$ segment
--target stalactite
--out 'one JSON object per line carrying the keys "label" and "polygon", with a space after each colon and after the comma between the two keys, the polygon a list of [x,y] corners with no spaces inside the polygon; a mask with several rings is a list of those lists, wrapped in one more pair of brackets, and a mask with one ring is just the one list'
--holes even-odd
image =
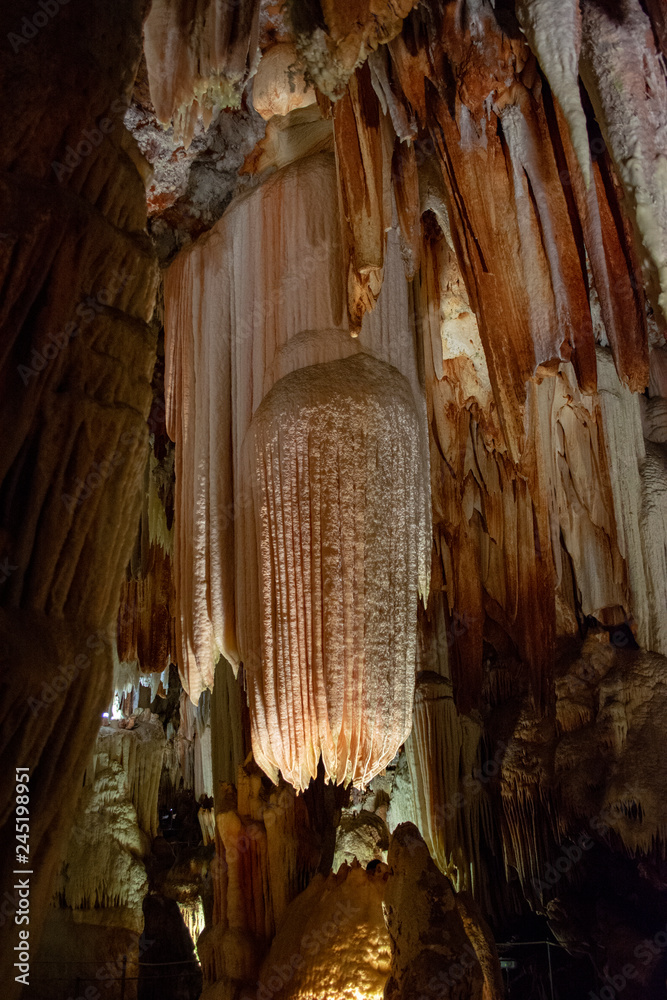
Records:
{"label": "stalactite", "polygon": [[79,812],[56,890],[62,905],[75,909],[92,909],[96,907],[124,907],[134,911],[134,922],[140,931],[143,923],[141,909],[147,886],[146,871],[141,861],[158,829],[157,801],[164,746],[164,732],[159,724],[143,723],[131,730],[103,726],[100,730],[92,761],[88,769],[78,808]]}
{"label": "stalactite", "polygon": [[[552,497],[550,515],[552,540],[560,537],[571,560],[583,614],[603,618],[606,612],[628,607],[627,575],[614,512],[613,491],[613,474],[608,453],[609,438],[603,409],[598,399],[580,394],[570,365],[562,365],[556,379],[545,380],[537,389],[537,406],[543,430],[543,471],[546,492]],[[556,561],[558,581],[567,570],[562,567],[559,548],[554,541],[552,547]]]}
{"label": "stalactite", "polygon": [[[635,856],[651,857],[664,852],[667,821],[662,798],[658,792],[665,780],[664,769],[653,749],[664,728],[661,712],[665,657],[610,645],[607,629],[591,630],[576,655],[570,659],[556,681],[556,719],[537,720],[527,712],[520,717],[502,764],[502,795],[506,830],[505,847],[507,864],[519,873],[526,898],[543,908],[552,892],[562,896],[549,874],[561,859],[573,857],[570,844],[585,844],[582,856],[596,843]],[[656,763],[646,772],[636,762],[650,758]],[[568,863],[565,871],[575,879],[582,873]]]}
{"label": "stalactite", "polygon": [[194,705],[183,691],[180,700],[180,725],[177,736],[178,748],[181,764],[181,772],[183,776],[184,788],[192,788],[197,802],[204,796],[211,797],[214,792],[212,756],[212,738],[210,720],[210,696],[207,691],[201,694],[198,705]]}
{"label": "stalactite", "polygon": [[258,52],[259,0],[238,4],[230,4],[225,0],[197,0],[194,11],[187,3],[154,0],[144,27],[144,44],[151,98],[159,121],[166,127],[173,122],[175,138],[188,146],[192,140],[198,115],[202,115],[205,128],[209,124],[215,110],[221,107],[238,106],[245,83],[256,69]]}
{"label": "stalactite", "polygon": [[[351,359],[303,369],[277,383],[255,414],[247,444],[248,464],[244,480],[252,485],[253,503],[243,521],[246,552],[260,551],[263,590],[253,591],[259,581],[243,574],[237,592],[253,629],[239,635],[244,649],[261,651],[261,662],[247,666],[255,758],[274,781],[279,771],[294,785],[303,789],[316,774],[320,752],[326,772],[339,782],[365,783],[389,763],[409,733],[416,650],[417,582],[425,580],[426,568],[422,541],[427,523],[421,466],[419,426],[408,381],[390,366],[359,354]],[[304,718],[293,712],[292,705],[309,705]],[[286,481],[297,491],[303,482],[300,492],[285,496]],[[306,604],[306,618],[301,621],[298,609]],[[363,579],[363,597],[354,596]]]}
{"label": "stalactite", "polygon": [[663,325],[667,317],[667,160],[665,153],[667,138],[667,84],[662,63],[653,43],[651,23],[638,0],[623,0],[617,17],[596,3],[587,1],[582,3],[583,39],[581,58],[581,74],[624,188],[636,228],[647,278],[647,289],[657,313],[661,312]]}
{"label": "stalactite", "polygon": [[664,456],[652,452],[651,472],[645,474],[647,460],[642,428],[639,398],[621,384],[606,352],[601,349],[598,353],[600,376],[600,400],[610,472],[613,507],[618,528],[618,545],[627,565],[631,608],[637,625],[639,642],[642,647],[667,655],[667,631],[664,620],[665,569],[667,548],[665,525],[667,510],[664,492],[656,484],[656,470],[664,471]]}
{"label": "stalactite", "polygon": [[137,662],[143,672],[160,675],[168,670],[170,663],[177,661],[174,606],[175,599],[170,560],[161,545],[151,544],[148,551],[146,563],[138,575],[132,575],[122,583],[118,617],[118,657],[121,663]]}
{"label": "stalactite", "polygon": [[352,333],[358,333],[365,312],[372,310],[382,287],[385,237],[391,216],[390,185],[390,126],[382,112],[371,82],[370,69],[365,65],[351,77],[343,97],[335,103],[333,113],[335,145],[341,214],[346,223],[348,266],[348,309]]}
{"label": "stalactite", "polygon": [[[320,153],[270,175],[258,189],[234,202],[209,237],[176,260],[167,277],[166,296],[168,427],[177,444],[175,570],[184,681],[192,699],[213,680],[213,664],[219,650],[235,665],[243,659],[250,701],[254,755],[274,778],[280,769],[300,788],[314,776],[321,751],[328,773],[341,781],[366,782],[391,760],[409,730],[418,596],[427,592],[429,531],[424,415],[398,231],[386,234],[385,271],[391,278],[355,342],[349,338],[343,310],[344,283],[333,157]],[[341,523],[342,564],[320,541],[320,530]],[[353,600],[352,575],[363,572],[362,539],[369,568],[364,601]],[[382,579],[396,580],[385,592],[394,602],[394,632],[385,631]],[[293,273],[303,282],[319,281],[317,296],[293,297]],[[365,460],[375,448],[391,462],[384,473]],[[281,552],[294,568],[295,577],[280,579]],[[275,517],[280,510],[295,518],[286,531]],[[308,716],[301,722],[303,707],[295,679],[307,694]],[[236,587],[228,553],[236,551]],[[311,578],[321,560],[324,576]],[[311,496],[323,506],[310,510]],[[333,624],[345,620],[344,634]],[[193,376],[203,370],[210,382]],[[308,487],[300,479],[307,466]]]}
{"label": "stalactite", "polygon": [[173,500],[169,512],[165,508],[165,494],[169,493],[171,501],[174,458],[173,448],[170,448],[161,461],[157,457],[153,447],[149,454],[148,482],[147,495],[147,519],[149,531],[149,542],[161,548],[165,556],[171,557],[173,550]]}
{"label": "stalactite", "polygon": [[[545,697],[555,620],[548,496],[543,483],[540,424],[534,417],[526,420],[527,441],[520,464],[511,461],[497,420],[475,324],[460,284],[460,273],[432,223],[426,227],[418,289],[418,305],[423,335],[429,420],[433,431],[431,442],[432,489],[439,561],[447,590],[448,611],[455,629],[449,658],[458,706],[465,712],[479,703],[482,685],[482,645],[485,617],[489,615],[511,634],[526,663],[536,697]],[[527,400],[534,407],[533,389]]]}
{"label": "stalactite", "polygon": [[457,888],[470,890],[483,904],[488,905],[488,890],[485,867],[480,854],[480,839],[483,831],[490,843],[490,808],[483,784],[472,775],[475,768],[479,769],[481,726],[475,719],[459,715],[453,699],[451,682],[447,677],[423,672],[419,676],[416,690],[413,728],[405,747],[414,802],[415,823],[423,834],[431,856],[439,868],[453,880]]}
{"label": "stalactite", "polygon": [[403,20],[416,4],[415,0],[354,0],[343,9],[332,0],[326,0],[320,5],[321,17],[316,17],[311,9],[295,0],[289,0],[288,8],[299,54],[312,78],[321,92],[334,100],[338,99],[354,71],[379,44],[386,43],[397,36],[401,30]]}
{"label": "stalactite", "polygon": [[579,92],[579,58],[581,47],[581,13],[578,0],[569,0],[565,3],[559,3],[554,0],[519,0],[516,6],[516,14],[529,43],[543,70],[567,120],[574,149],[587,187],[591,184],[591,167],[587,128]]}
{"label": "stalactite", "polygon": [[548,859],[558,856],[554,832],[557,828],[553,786],[553,758],[552,753],[555,731],[554,721],[549,719],[539,721],[525,713],[518,719],[513,738],[502,761],[502,799],[505,830],[503,841],[506,867],[515,869],[521,880],[523,893],[529,901],[539,899],[542,876]]}
{"label": "stalactite", "polygon": [[212,808],[204,808],[203,806],[198,809],[198,819],[202,833],[202,841],[204,846],[215,841],[215,810]]}

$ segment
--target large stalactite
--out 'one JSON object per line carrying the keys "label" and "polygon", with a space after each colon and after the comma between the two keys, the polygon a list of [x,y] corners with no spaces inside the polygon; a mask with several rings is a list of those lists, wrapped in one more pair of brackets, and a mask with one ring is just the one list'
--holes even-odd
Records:
{"label": "large stalactite", "polygon": [[[667,20],[658,0],[286,0],[124,0],[114,8],[11,0],[2,16],[0,203],[0,415],[0,658],[2,662],[2,920],[14,919],[14,767],[30,768],[31,942],[41,947],[53,974],[40,996],[79,988],[79,962],[126,956],[119,996],[202,996],[207,1000],[447,996],[500,1000],[504,989],[493,935],[518,947],[550,937],[548,975],[584,996],[610,983],[629,1000],[662,995],[666,979],[667,899],[664,743],[667,640]],[[12,984],[12,934],[3,935],[3,966]]]}

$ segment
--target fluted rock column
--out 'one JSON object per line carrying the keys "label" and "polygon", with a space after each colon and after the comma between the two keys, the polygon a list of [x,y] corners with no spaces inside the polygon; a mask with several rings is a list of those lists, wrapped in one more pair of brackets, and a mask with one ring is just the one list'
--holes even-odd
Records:
{"label": "fluted rock column", "polygon": [[346,279],[333,154],[322,152],[302,158],[271,174],[257,188],[238,197],[212,231],[176,259],[166,279],[167,425],[176,445],[175,573],[183,681],[192,699],[213,682],[214,663],[220,653],[245,670],[255,759],[275,782],[279,772],[298,789],[307,785],[322,758],[327,775],[337,781],[364,784],[390,762],[410,730],[414,681],[418,600],[427,593],[430,569],[430,500],[424,395],[418,372],[409,296],[397,229],[388,232],[384,284],[374,311],[366,316],[358,338],[351,338],[344,306]]}
{"label": "fluted rock column", "polygon": [[0,119],[4,140],[0,156],[0,283],[2,290],[0,373],[0,422],[4,431],[0,470],[0,557],[6,568],[0,578],[0,655],[3,665],[1,802],[2,816],[3,980],[15,990],[15,880],[14,768],[30,768],[30,941],[33,958],[53,887],[53,881],[102,712],[110,696],[113,641],[121,580],[137,528],[140,488],[146,457],[150,380],[155,357],[155,334],[149,327],[158,276],[147,234],[142,162],[121,121],[140,55],[143,1],[125,0],[113,9],[95,1],[84,8],[63,5],[36,28],[35,8],[21,1],[3,5],[2,36],[8,38],[0,69],[3,97]]}

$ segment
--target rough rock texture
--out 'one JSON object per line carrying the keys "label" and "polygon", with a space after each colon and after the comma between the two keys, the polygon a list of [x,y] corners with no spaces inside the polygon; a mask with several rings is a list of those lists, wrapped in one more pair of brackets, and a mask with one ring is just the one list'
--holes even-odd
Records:
{"label": "rough rock texture", "polygon": [[253,82],[253,104],[257,112],[266,120],[275,115],[285,116],[292,110],[314,104],[317,100],[315,89],[307,84],[302,74],[296,70],[297,56],[294,44],[283,42],[272,46],[264,52]]}
{"label": "rough rock texture", "polygon": [[78,910],[51,907],[48,911],[39,950],[36,954],[29,990],[23,993],[38,1000],[68,1000],[82,990],[96,991],[110,1000],[137,1000],[138,980],[140,972],[139,962],[146,950],[146,940],[139,932],[136,922],[136,910],[127,911],[120,907]]}
{"label": "rough rock texture", "polygon": [[653,43],[650,21],[638,0],[624,0],[618,11],[612,14],[603,6],[590,2],[582,3],[583,33],[581,69],[582,77],[629,201],[648,278],[647,289],[663,318],[667,320],[667,155],[667,84],[659,52]]}
{"label": "rough rock texture", "polygon": [[146,875],[141,859],[158,829],[158,794],[165,739],[162,727],[157,721],[138,723],[132,730],[118,728],[118,723],[100,727],[91,763],[86,770],[83,788],[77,807],[77,822],[71,834],[56,890],[61,905],[80,910],[118,906],[134,908],[139,929],[142,925],[141,908],[146,889]]}
{"label": "rough rock texture", "polygon": [[133,730],[117,728],[118,723],[101,727],[76,808],[76,818],[56,885],[56,894],[49,911],[44,938],[35,961],[40,974],[35,996],[67,998],[80,980],[105,981],[105,990],[112,998],[122,996],[123,963],[125,959],[125,996],[136,997],[137,964],[145,948],[142,934],[144,923],[142,908],[148,885],[144,861],[157,828],[158,791],[165,739],[158,721],[139,723]]}
{"label": "rough rock texture", "polygon": [[380,865],[370,873],[354,863],[340,868],[336,874],[316,875],[303,893],[296,897],[287,910],[261,968],[255,990],[265,987],[282,1000],[319,1000],[324,996],[337,1000],[353,1000],[357,997],[381,998],[389,969],[390,943],[383,916],[382,902],[387,880],[386,866]]}
{"label": "rough rock texture", "polygon": [[[182,993],[198,989],[187,931],[200,936],[208,999],[361,992],[495,997],[500,989],[493,942],[471,899],[483,906],[506,941],[553,934],[631,999],[661,994],[667,974],[662,743],[663,660],[667,650],[667,352],[665,348],[666,20],[657,0],[496,0],[152,3],[140,53],[145,3],[83,11],[49,0],[36,11],[23,2],[5,4],[0,212],[3,456],[0,462],[0,621],[3,663],[3,842],[11,843],[13,765],[30,765],[33,932],[37,934],[102,708],[118,717],[106,765],[98,758],[96,805],[75,837],[60,888],[86,924],[60,906],[48,945],[72,964],[77,926],[91,955],[136,948],[145,857],[162,961],[172,933],[189,971]],[[339,941],[336,925],[305,965],[293,969],[287,910],[315,922],[322,908],[292,903],[335,882],[327,872],[356,855],[376,872],[349,871],[344,884],[383,885],[394,949],[390,982],[357,944],[358,925]],[[130,807],[120,774],[154,709],[167,735],[161,776],[149,767],[163,828],[147,854],[141,795]],[[531,950],[522,967],[563,992],[572,964],[552,948],[553,968],[538,975]],[[169,268],[153,327],[156,254]],[[390,876],[382,866],[387,832],[396,828]],[[280,959],[260,972],[275,933]],[[165,383],[159,325],[165,305]],[[425,843],[400,827],[414,818]],[[193,702],[174,680],[176,660]],[[18,899],[3,896],[5,922]],[[0,874],[11,887],[12,854]],[[144,995],[161,995],[157,973]]]}
{"label": "rough rock texture", "polygon": [[[569,645],[556,682],[556,716],[540,720],[527,710],[519,717],[502,766],[502,791],[506,830],[506,863],[519,874],[527,898],[547,914],[555,933],[570,947],[589,953],[600,968],[607,966],[615,973],[626,962],[635,962],[639,973],[628,986],[631,997],[642,996],[660,980],[661,952],[634,952],[664,926],[665,911],[660,872],[665,839],[664,768],[655,750],[664,738],[664,657],[631,648],[631,634],[627,628],[594,628],[583,643]],[[612,950],[609,943],[621,925],[623,929]],[[583,907],[580,920],[575,920],[576,907]]]}
{"label": "rough rock texture", "polygon": [[307,4],[301,4],[296,0],[289,0],[288,10],[298,49],[310,75],[321,92],[332,99],[338,98],[352,73],[378,45],[389,41],[400,32],[403,20],[415,4],[413,0],[350,0],[342,5],[328,0],[319,5],[319,11]]}
{"label": "rough rock texture", "polygon": [[397,1000],[437,992],[462,1000],[500,1000],[504,994],[500,969],[492,938],[469,901],[461,904],[448,879],[436,867],[416,826],[406,823],[398,827],[392,838],[388,858],[389,870],[383,904],[383,908],[392,946],[391,970],[384,992],[385,1000]]}
{"label": "rough rock texture", "polygon": [[220,107],[239,105],[244,84],[257,65],[259,36],[259,0],[232,4],[225,0],[201,0],[193,9],[191,4],[164,0],[154,0],[144,27],[145,38],[144,45],[151,98],[159,121],[166,126],[173,122],[176,135],[188,146],[192,139],[198,114],[202,115],[205,128],[210,123],[214,110]]}
{"label": "rough rock texture", "polygon": [[300,836],[308,826],[308,817],[303,800],[296,797],[293,789],[283,783],[277,788],[271,786],[256,765],[250,762],[238,769],[236,787],[221,782],[216,792],[216,858],[211,869],[214,897],[213,920],[199,939],[198,946],[204,978],[205,996],[236,995],[257,977],[261,961],[289,904],[313,873],[313,858],[300,851]]}
{"label": "rough rock texture", "polygon": [[482,784],[473,777],[473,769],[481,764],[480,753],[481,720],[458,714],[452,695],[452,686],[448,678],[431,672],[423,672],[418,675],[412,733],[406,743],[406,755],[410,771],[411,787],[414,798],[414,813],[433,859],[439,868],[450,876],[458,889],[473,889],[477,898],[488,899],[480,853],[483,827],[491,823],[489,805]]}
{"label": "rough rock texture", "polygon": [[[355,861],[366,867],[371,861],[385,861],[389,842],[389,832],[385,821],[380,811],[372,812],[363,809],[359,812],[349,813],[344,812],[336,832],[336,848],[333,864],[333,872],[338,871],[342,864],[350,864]],[[386,812],[386,802],[383,810]]]}
{"label": "rough rock texture", "polygon": [[274,781],[280,773],[299,789],[316,776],[320,753],[326,773],[336,781],[364,785],[390,762],[410,731],[416,648],[417,599],[425,576],[426,494],[420,458],[420,429],[409,383],[397,370],[362,353],[349,359],[301,368],[277,382],[256,411],[246,441],[244,480],[252,490],[252,502],[243,505],[242,552],[259,554],[259,574],[249,563],[240,566],[237,596],[243,610],[239,637],[247,671],[255,759]]}
{"label": "rough rock texture", "polygon": [[[0,873],[3,886],[12,886],[14,766],[31,768],[31,934],[36,945],[83,774],[102,711],[110,697],[112,659],[110,653],[121,581],[136,532],[140,483],[146,455],[155,335],[147,324],[153,312],[157,277],[152,248],[146,236],[145,165],[121,122],[139,59],[144,3],[127,1],[112,10],[95,2],[82,11],[66,6],[43,28],[12,46],[7,33],[20,31],[28,5],[16,2],[3,7],[2,124],[4,138],[0,160],[0,271],[3,290],[0,410],[5,442],[0,463],[0,539],[11,572],[3,574],[0,597],[3,626],[3,806],[3,856]],[[3,934],[3,952],[12,953],[13,937]]]}

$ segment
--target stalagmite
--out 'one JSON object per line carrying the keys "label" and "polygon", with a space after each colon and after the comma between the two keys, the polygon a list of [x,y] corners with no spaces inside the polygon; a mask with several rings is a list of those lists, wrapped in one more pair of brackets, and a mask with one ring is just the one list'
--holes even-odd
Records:
{"label": "stalagmite", "polygon": [[213,868],[214,909],[212,926],[206,928],[198,943],[206,987],[221,980],[227,988],[238,989],[249,987],[258,974],[261,961],[288,906],[312,875],[311,860],[298,851],[298,831],[308,826],[303,801],[297,798],[293,789],[283,785],[268,792],[266,779],[255,765],[249,762],[238,769],[236,793],[233,786],[220,783],[216,795],[216,862]]}
{"label": "stalagmite", "polygon": [[387,879],[386,866],[380,865],[370,872],[353,863],[325,876],[317,873],[305,891],[295,898],[287,910],[269,952],[262,965],[255,989],[270,988],[269,983],[275,983],[278,970],[290,969],[290,975],[281,974],[284,981],[278,993],[280,1000],[319,1000],[324,996],[333,1000],[350,1000],[362,996],[371,1000],[381,1000],[389,968],[390,944],[383,917],[382,901]]}
{"label": "stalagmite", "polygon": [[[482,970],[475,946],[466,932],[466,924],[471,922],[471,913],[467,910],[465,923],[457,906],[456,895],[449,881],[436,867],[416,827],[407,823],[398,827],[393,836],[388,857],[389,870],[383,906],[392,947],[391,972],[384,992],[385,1000],[403,1000],[431,992],[434,982],[438,991],[461,1000],[501,1000],[503,994],[497,956]],[[493,969],[495,976],[487,978]]]}
{"label": "stalagmite", "polygon": [[[534,975],[532,991],[601,989],[586,977],[624,975],[623,998],[642,1000],[663,990],[667,828],[665,739],[667,593],[667,16],[653,0],[133,0],[33,12],[7,6],[0,155],[0,660],[3,664],[0,924],[16,928],[12,873],[29,853],[12,825],[30,813],[30,948],[47,922],[44,953],[32,953],[35,1000],[88,995],[86,972],[112,962],[125,1000],[177,993],[206,1000],[500,999],[504,988],[488,918],[500,940],[535,937],[508,979]],[[623,971],[650,937],[659,947],[633,978]],[[16,937],[2,935],[3,974],[13,966]]]}
{"label": "stalagmite", "polygon": [[221,782],[234,785],[239,768],[245,757],[243,742],[242,704],[243,694],[241,687],[241,678],[236,678],[229,663],[222,656],[215,667],[215,680],[210,702],[212,767],[213,787],[215,792]]}

